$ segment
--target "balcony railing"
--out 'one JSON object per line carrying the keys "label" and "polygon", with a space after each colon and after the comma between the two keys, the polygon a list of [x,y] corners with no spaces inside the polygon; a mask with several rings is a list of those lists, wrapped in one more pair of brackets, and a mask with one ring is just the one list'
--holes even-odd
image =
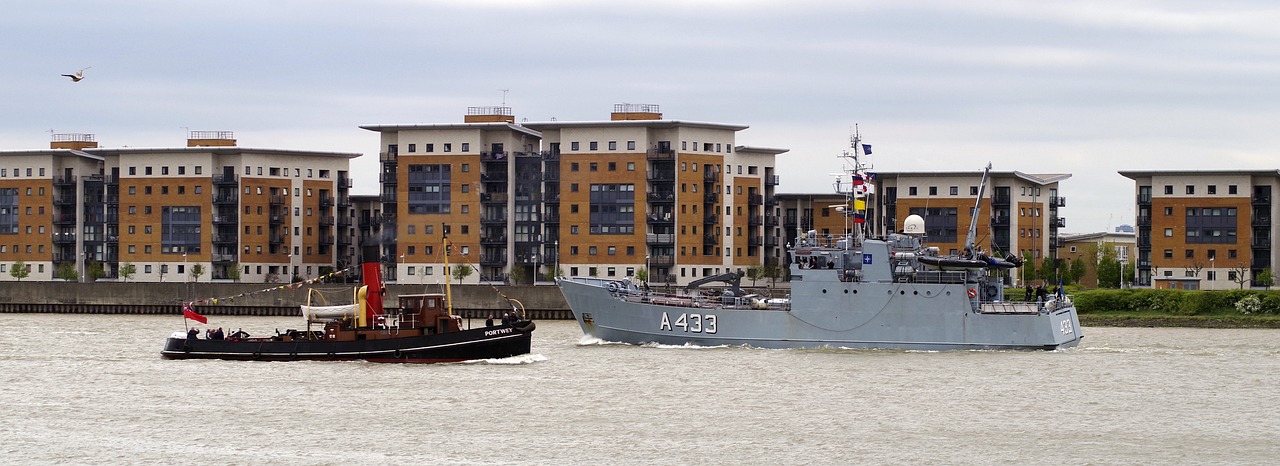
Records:
{"label": "balcony railing", "polygon": [[675,243],[675,234],[655,234],[651,233],[646,235],[646,243],[652,245],[670,245]]}
{"label": "balcony railing", "polygon": [[675,154],[674,150],[666,149],[668,150],[656,149],[650,149],[646,151],[647,159],[652,160],[671,159],[675,159]]}
{"label": "balcony railing", "polygon": [[658,255],[654,256],[650,256],[648,260],[648,267],[672,267],[675,263],[675,257],[672,255]]}
{"label": "balcony railing", "polygon": [[719,244],[720,240],[720,236],[716,234],[712,234],[704,234],[703,239],[705,245],[712,245]]}
{"label": "balcony railing", "polygon": [[649,202],[654,203],[664,204],[669,203],[673,203],[675,195],[674,192],[650,192],[647,197]]}

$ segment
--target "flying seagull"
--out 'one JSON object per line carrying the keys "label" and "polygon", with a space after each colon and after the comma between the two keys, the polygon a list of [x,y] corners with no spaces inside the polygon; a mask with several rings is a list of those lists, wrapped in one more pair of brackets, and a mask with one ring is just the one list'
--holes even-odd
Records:
{"label": "flying seagull", "polygon": [[74,82],[78,82],[84,79],[84,71],[92,67],[86,67],[85,69],[81,69],[74,74],[75,75],[69,74],[63,74],[60,76],[68,77]]}

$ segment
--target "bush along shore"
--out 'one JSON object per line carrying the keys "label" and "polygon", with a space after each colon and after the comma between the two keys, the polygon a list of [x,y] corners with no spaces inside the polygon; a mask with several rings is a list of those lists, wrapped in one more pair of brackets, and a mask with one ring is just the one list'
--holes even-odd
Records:
{"label": "bush along shore", "polygon": [[[1067,292],[1074,301],[1082,325],[1090,326],[1243,328],[1280,328],[1280,291],[1260,290],[1235,290],[1193,291],[1158,289],[1125,289],[1073,290],[1068,288]],[[1008,289],[1006,296],[1021,298],[1025,292],[1021,289]]]}

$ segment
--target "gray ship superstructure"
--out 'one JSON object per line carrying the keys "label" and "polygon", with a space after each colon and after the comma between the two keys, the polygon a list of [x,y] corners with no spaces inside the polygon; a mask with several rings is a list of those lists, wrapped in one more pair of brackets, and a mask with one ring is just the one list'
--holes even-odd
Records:
{"label": "gray ship superstructure", "polygon": [[[924,219],[914,215],[905,220],[902,232],[879,238],[850,237],[828,242],[809,231],[790,250],[790,299],[769,299],[744,292],[737,286],[741,273],[712,277],[694,283],[681,293],[659,293],[633,280],[604,280],[596,278],[560,278],[556,280],[584,333],[602,340],[635,344],[695,345],[700,346],[739,345],[767,348],[797,348],[828,347],[924,350],[1005,349],[1053,349],[1076,346],[1082,337],[1076,309],[1068,296],[1060,293],[1032,302],[1010,302],[1003,299],[1003,272],[1021,265],[1016,257],[1001,259],[987,256],[974,248],[972,227],[963,256],[943,257],[923,244]],[[696,286],[715,279],[730,284],[722,290],[702,290]]]}

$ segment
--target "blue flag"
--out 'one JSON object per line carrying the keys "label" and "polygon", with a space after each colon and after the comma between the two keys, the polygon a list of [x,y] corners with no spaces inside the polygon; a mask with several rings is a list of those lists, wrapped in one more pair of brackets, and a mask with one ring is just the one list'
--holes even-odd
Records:
{"label": "blue flag", "polygon": [[864,154],[868,155],[872,154],[872,146],[869,144],[864,144],[862,145]]}

